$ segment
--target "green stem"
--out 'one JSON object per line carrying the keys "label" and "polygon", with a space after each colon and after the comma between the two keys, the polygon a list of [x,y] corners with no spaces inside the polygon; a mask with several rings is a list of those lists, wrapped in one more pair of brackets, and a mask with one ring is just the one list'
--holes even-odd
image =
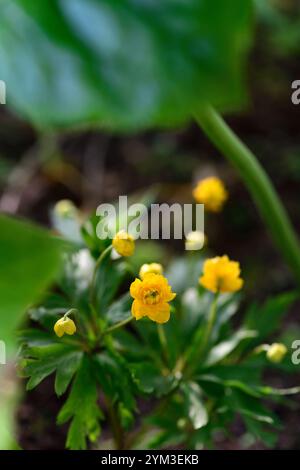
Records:
{"label": "green stem", "polygon": [[212,301],[209,312],[206,327],[204,331],[200,327],[196,332],[194,338],[193,338],[191,347],[187,351],[186,353],[177,366],[176,371],[183,371],[185,368],[185,375],[189,374],[193,371],[195,364],[198,365],[199,361],[201,361],[206,352],[214,325],[215,323],[217,311],[217,303],[219,294],[217,292]]}
{"label": "green stem", "polygon": [[169,362],[168,345],[165,333],[164,328],[162,324],[157,324],[157,330],[160,343],[162,351],[163,358],[165,363],[167,367],[169,366]]}
{"label": "green stem", "polygon": [[275,242],[293,271],[296,279],[300,283],[300,249],[299,242],[285,209],[282,204],[268,176],[254,155],[236,135],[229,127],[218,113],[209,105],[207,105],[197,112],[195,118],[205,133],[215,145],[233,165],[239,173],[252,196]]}
{"label": "green stem", "polygon": [[203,341],[201,344],[200,350],[197,353],[197,355],[200,359],[201,360],[206,351],[208,345],[210,340],[213,328],[215,323],[217,312],[217,305],[219,294],[220,293],[216,293],[212,301],[209,313],[208,320],[206,328],[204,335]]}
{"label": "green stem", "polygon": [[70,309],[65,313],[63,317],[65,318],[70,316],[68,315],[75,314],[73,315],[77,314],[76,315],[78,314],[78,310],[76,308],[72,308]]}
{"label": "green stem", "polygon": [[103,331],[102,336],[109,334],[110,334],[116,330],[120,328],[121,328],[126,325],[134,319],[134,318],[132,315],[124,320],[110,327]]}
{"label": "green stem", "polygon": [[90,296],[90,303],[92,304],[94,303],[95,293],[95,287],[97,275],[98,270],[106,256],[110,253],[112,249],[112,245],[109,245],[101,254],[97,260],[94,268],[93,275],[91,283]]}
{"label": "green stem", "polygon": [[124,434],[117,411],[115,410],[114,405],[110,398],[109,399],[106,395],[107,408],[108,416],[110,421],[112,433],[113,433],[115,443],[116,447],[116,450],[123,450],[124,448]]}

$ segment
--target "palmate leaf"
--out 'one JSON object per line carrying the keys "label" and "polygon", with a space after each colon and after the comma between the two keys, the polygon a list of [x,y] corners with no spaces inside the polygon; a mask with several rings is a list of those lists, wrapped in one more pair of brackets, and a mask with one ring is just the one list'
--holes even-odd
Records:
{"label": "palmate leaf", "polygon": [[129,129],[159,125],[177,125],[185,122],[205,100],[222,109],[238,104],[243,93],[241,85],[244,54],[248,47],[252,8],[252,0],[201,0],[166,0],[117,0],[45,0],[41,3],[34,0],[4,0],[2,4],[0,23],[0,62],[1,78],[9,84],[9,103],[23,115],[42,126],[65,126],[96,123],[115,129]]}
{"label": "palmate leaf", "polygon": [[57,421],[60,425],[70,420],[72,421],[68,433],[66,447],[72,450],[83,450],[88,446],[86,441],[87,437],[93,442],[98,438],[100,431],[100,426],[99,421],[103,418],[103,414],[97,402],[98,398],[97,385],[95,378],[93,364],[90,358],[83,356],[81,363],[73,383],[71,391],[67,400],[59,413]]}
{"label": "palmate leaf", "polygon": [[[54,372],[56,371],[55,388],[57,395],[63,394],[66,390],[81,361],[82,356],[82,352],[77,350],[75,345],[68,345],[54,340],[42,343],[42,345],[36,346],[36,342],[39,335],[36,335],[36,339],[34,339],[34,344],[24,349],[23,354],[24,359],[21,361],[22,373],[25,377],[30,377],[30,378],[27,384],[27,390],[30,390],[34,388],[43,380]],[[43,342],[45,335],[42,333],[41,337]]]}
{"label": "palmate leaf", "polygon": [[130,365],[131,370],[136,384],[138,388],[142,393],[149,394],[153,394],[157,397],[161,397],[170,393],[178,384],[178,380],[173,376],[171,374],[166,376],[162,375],[161,368],[157,367],[154,363],[144,361],[140,363],[134,363]]}
{"label": "palmate leaf", "polygon": [[94,366],[96,373],[97,380],[103,391],[109,398],[112,403],[122,404],[122,408],[132,412],[136,409],[136,404],[134,396],[134,392],[136,388],[132,378],[131,372],[127,363],[122,356],[115,352],[108,351],[97,355],[94,362]]}

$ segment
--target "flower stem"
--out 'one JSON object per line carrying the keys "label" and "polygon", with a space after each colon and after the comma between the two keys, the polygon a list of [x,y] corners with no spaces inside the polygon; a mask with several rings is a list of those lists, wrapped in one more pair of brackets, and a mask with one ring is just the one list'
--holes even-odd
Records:
{"label": "flower stem", "polygon": [[174,369],[174,373],[181,373],[185,370],[185,375],[189,374],[193,369],[196,361],[196,365],[202,360],[211,336],[211,333],[215,322],[217,310],[217,304],[219,293],[217,292],[214,296],[210,308],[207,322],[205,330],[200,326],[196,331],[190,345],[182,356],[178,360],[176,365]]}
{"label": "flower stem", "polygon": [[121,328],[126,325],[134,319],[134,318],[132,315],[124,320],[108,328],[103,331],[102,336],[107,335],[105,334],[110,334],[116,330],[120,328]]}
{"label": "flower stem", "polygon": [[157,330],[160,343],[162,351],[163,358],[166,365],[167,367],[169,364],[169,358],[168,349],[168,345],[165,333],[164,328],[162,324],[157,324]]}
{"label": "flower stem", "polygon": [[208,320],[204,334],[203,341],[201,344],[200,350],[196,353],[200,359],[201,360],[206,351],[208,345],[210,340],[212,331],[215,323],[217,312],[217,303],[219,295],[218,291],[214,296],[211,305],[208,317]]}
{"label": "flower stem", "polygon": [[254,155],[229,127],[222,118],[209,104],[197,111],[195,118],[205,133],[215,145],[233,165],[239,173],[252,196],[271,234],[274,241],[282,253],[294,274],[297,281],[300,285],[300,249],[299,242],[285,209],[276,192],[268,176]]}
{"label": "flower stem", "polygon": [[76,308],[72,308],[68,310],[63,316],[65,318],[69,317],[69,315],[74,314],[74,315],[78,313],[78,310]]}
{"label": "flower stem", "polygon": [[112,249],[112,245],[109,245],[101,254],[97,260],[95,264],[93,275],[91,283],[90,294],[90,302],[92,305],[95,299],[95,287],[97,275],[98,270],[106,256],[110,253]]}

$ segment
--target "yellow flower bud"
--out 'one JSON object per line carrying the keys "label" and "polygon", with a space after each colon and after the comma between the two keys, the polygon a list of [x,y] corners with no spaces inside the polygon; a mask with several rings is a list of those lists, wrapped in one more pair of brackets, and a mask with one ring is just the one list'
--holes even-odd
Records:
{"label": "yellow flower bud", "polygon": [[198,182],[197,186],[193,191],[193,195],[196,201],[205,205],[205,209],[212,212],[220,212],[222,209],[224,204],[228,198],[228,193],[223,183],[219,178],[215,177],[208,177]]}
{"label": "yellow flower bud", "polygon": [[133,237],[129,234],[123,230],[120,230],[115,236],[112,242],[113,247],[119,255],[126,257],[131,256],[134,252],[135,246],[135,242]]}
{"label": "yellow flower bud", "polygon": [[204,245],[206,241],[206,237],[204,233],[200,231],[191,231],[187,236],[185,242],[185,249],[188,250],[200,250]]}
{"label": "yellow flower bud", "polygon": [[274,344],[270,345],[267,351],[266,355],[269,360],[270,361],[274,363],[280,363],[288,352],[287,348],[284,344],[280,343],[272,343]]}
{"label": "yellow flower bud", "polygon": [[60,217],[65,218],[72,218],[76,216],[77,210],[76,206],[73,203],[73,202],[67,199],[65,199],[57,202],[54,207],[54,210]]}
{"label": "yellow flower bud", "polygon": [[149,264],[143,264],[140,269],[139,274],[140,279],[142,279],[143,280],[146,275],[149,274],[163,274],[163,268],[161,264],[157,263],[151,263]]}
{"label": "yellow flower bud", "polygon": [[66,316],[64,316],[56,322],[54,326],[54,330],[55,334],[59,337],[62,337],[65,333],[69,335],[73,335],[76,331],[76,326],[73,320],[72,320]]}

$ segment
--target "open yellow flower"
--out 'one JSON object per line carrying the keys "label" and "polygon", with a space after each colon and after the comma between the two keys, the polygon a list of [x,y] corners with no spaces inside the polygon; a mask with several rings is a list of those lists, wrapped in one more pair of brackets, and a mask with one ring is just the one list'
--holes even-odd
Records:
{"label": "open yellow flower", "polygon": [[210,259],[206,260],[203,267],[203,275],[199,278],[199,282],[202,286],[211,291],[215,293],[220,292],[220,293],[233,292],[240,290],[243,285],[243,279],[240,278],[240,266],[238,262],[232,261],[228,258],[229,257],[225,255],[221,257],[217,257]]}
{"label": "open yellow flower", "polygon": [[163,272],[163,268],[161,264],[157,263],[151,263],[149,264],[143,264],[140,269],[139,273],[139,277],[143,280],[146,275],[151,274],[162,274]]}
{"label": "open yellow flower", "polygon": [[131,256],[134,252],[135,246],[135,242],[133,237],[125,231],[121,229],[115,236],[112,242],[112,244],[117,253],[122,256],[127,257]]}
{"label": "open yellow flower", "polygon": [[55,334],[59,337],[62,337],[65,333],[69,335],[73,335],[76,331],[76,326],[73,320],[65,316],[64,316],[56,322],[54,326],[54,330]]}
{"label": "open yellow flower", "polygon": [[149,273],[143,280],[137,279],[130,285],[130,293],[134,300],[132,306],[132,315],[138,320],[147,315],[152,321],[159,323],[164,323],[168,321],[170,317],[170,307],[169,302],[175,298],[176,294],[172,292],[171,287],[168,283],[167,279],[163,276],[158,274]]}
{"label": "open yellow flower", "polygon": [[228,193],[223,183],[219,178],[215,177],[209,177],[199,181],[197,185],[193,191],[193,195],[196,201],[205,205],[205,209],[212,212],[220,212],[224,204],[228,198]]}

